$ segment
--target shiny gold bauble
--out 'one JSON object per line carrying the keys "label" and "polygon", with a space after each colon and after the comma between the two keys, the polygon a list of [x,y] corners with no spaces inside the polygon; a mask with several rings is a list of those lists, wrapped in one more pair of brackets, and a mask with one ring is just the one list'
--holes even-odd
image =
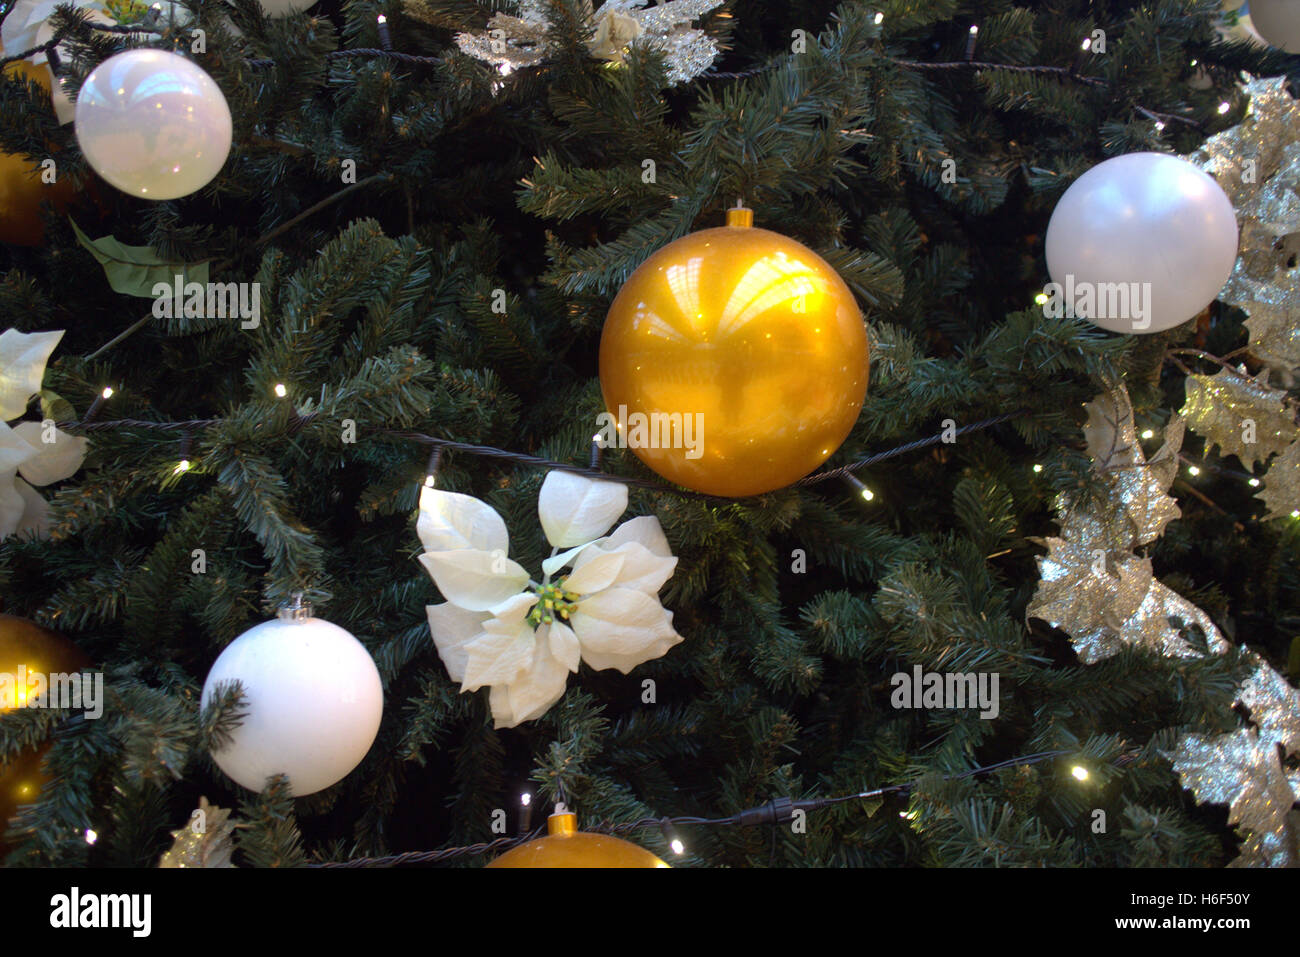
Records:
{"label": "shiny gold bauble", "polygon": [[604,326],[600,350],[600,379],[606,409],[616,422],[618,445],[631,448],[654,472],[675,483],[705,493],[738,498],[784,487],[820,466],[847,437],[859,415],[868,384],[868,344],[862,316],[848,286],[824,259],[791,238],[752,226],[751,210],[729,209],[726,226],[692,233],[659,250],[633,273],[614,300]]}
{"label": "shiny gold bauble", "polygon": [[[41,202],[48,199],[56,210],[62,214],[76,194],[71,183],[59,173],[55,183],[43,183],[39,161],[28,156],[0,152],[0,242],[30,246],[39,245],[43,238],[43,225],[41,217]],[[5,67],[6,76],[20,76],[38,83],[49,91],[53,78],[47,65],[17,61]]]}
{"label": "shiny gold bauble", "polygon": [[670,866],[650,852],[632,843],[611,836],[577,831],[576,814],[561,811],[548,818],[548,835],[511,849],[488,864],[488,868],[666,868]]}
{"label": "shiny gold bauble", "polygon": [[[0,613],[0,674],[7,674],[15,689],[21,694],[26,689],[18,687],[19,665],[25,666],[25,673],[38,672],[44,674],[77,672],[90,664],[90,659],[64,636],[24,619]],[[50,746],[47,741],[5,760],[0,756],[0,859],[11,849],[3,842],[3,834],[18,805],[35,802],[46,780],[40,769],[41,759]]]}

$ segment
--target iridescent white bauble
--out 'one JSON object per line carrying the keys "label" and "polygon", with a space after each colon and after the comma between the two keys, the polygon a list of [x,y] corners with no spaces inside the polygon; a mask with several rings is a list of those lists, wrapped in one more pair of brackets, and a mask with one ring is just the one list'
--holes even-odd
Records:
{"label": "iridescent white bauble", "polygon": [[296,797],[313,793],[340,781],[362,761],[372,744],[380,726],[383,704],[382,684],[376,666],[364,646],[344,628],[314,617],[294,617],[288,608],[278,618],[252,627],[228,646],[217,659],[205,681],[201,701],[205,707],[219,683],[238,680],[243,686],[245,718],[233,734],[233,742],[211,754],[220,768],[235,781],[250,790],[261,791],[269,775],[286,774]]}
{"label": "iridescent white bauble", "polygon": [[225,163],[231,146],[232,124],[228,103],[214,80],[195,63],[177,54],[155,49],[137,49],[120,53],[104,61],[89,74],[80,89],[75,108],[75,132],[83,153],[94,170],[119,190],[149,199],[163,200],[189,195],[209,183]]}
{"label": "iridescent white bauble", "polygon": [[1255,31],[1266,41],[1275,48],[1291,53],[1300,53],[1300,0],[1250,0],[1249,7],[1250,20]]}
{"label": "iridescent white bauble", "polygon": [[1083,174],[1066,190],[1052,213],[1045,239],[1046,261],[1053,283],[1072,312],[1108,330],[1125,333],[1157,333],[1189,321],[1215,299],[1230,274],[1237,255],[1237,225],[1231,201],[1211,176],[1174,155],[1140,151],[1106,160]]}

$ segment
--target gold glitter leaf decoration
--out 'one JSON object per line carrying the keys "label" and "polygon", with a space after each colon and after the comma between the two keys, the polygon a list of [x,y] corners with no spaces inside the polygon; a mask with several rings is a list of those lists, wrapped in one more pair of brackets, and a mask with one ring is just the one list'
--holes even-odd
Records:
{"label": "gold glitter leaf decoration", "polygon": [[1289,517],[1300,508],[1300,441],[1291,443],[1277,458],[1272,461],[1267,472],[1263,478],[1263,487],[1256,495],[1269,507],[1265,519]]}
{"label": "gold glitter leaf decoration", "polygon": [[1206,438],[1209,445],[1219,447],[1222,455],[1234,455],[1244,464],[1251,467],[1282,451],[1300,436],[1295,423],[1294,412],[1284,401],[1286,393],[1269,387],[1265,380],[1266,372],[1256,379],[1226,368],[1211,376],[1193,374],[1186,377],[1186,400],[1181,412],[1189,427]]}
{"label": "gold glitter leaf decoration", "polygon": [[210,805],[204,796],[187,826],[171,832],[174,839],[172,847],[163,854],[159,864],[159,868],[232,868],[233,834],[238,825],[230,819],[231,810]]}

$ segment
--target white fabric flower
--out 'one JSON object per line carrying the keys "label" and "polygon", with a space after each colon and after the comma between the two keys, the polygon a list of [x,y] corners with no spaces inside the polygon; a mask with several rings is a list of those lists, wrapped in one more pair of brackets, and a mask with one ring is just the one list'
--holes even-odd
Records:
{"label": "white fabric flower", "polygon": [[427,608],[432,637],[451,677],[467,692],[490,686],[489,701],[496,727],[512,727],[541,716],[564,695],[569,674],[577,671],[582,660],[595,669],[613,668],[626,673],[684,640],[672,627],[672,613],[663,608],[656,595],[677,565],[656,517],[634,518],[602,538],[627,507],[627,488],[621,484],[555,471],[548,473],[539,496],[539,516],[544,533],[556,551],[543,564],[543,581],[532,581],[526,569],[508,558],[508,533],[503,519],[490,506],[473,497],[424,487],[416,529],[427,552],[419,557],[448,601]]}
{"label": "white fabric flower", "polygon": [[[48,430],[39,422],[23,422],[12,428],[0,420],[0,539],[14,534],[48,538],[48,505],[32,485],[43,486],[70,477],[79,469],[85,457],[88,440],[68,434],[51,426]],[[54,440],[48,443],[42,440],[48,436]]]}
{"label": "white fabric flower", "polygon": [[47,360],[62,336],[62,331],[26,334],[10,329],[0,334],[0,539],[15,534],[47,537],[47,503],[32,486],[44,486],[69,477],[79,469],[85,457],[88,441],[39,422],[21,422],[12,428],[4,421],[22,415],[33,395],[40,391]]}
{"label": "white fabric flower", "polygon": [[[54,35],[53,27],[47,22],[58,4],[69,3],[85,11],[92,23],[112,25],[117,22],[107,11],[107,7],[96,0],[17,0],[0,26],[0,46],[5,57],[15,56],[52,39]],[[52,78],[52,101],[60,124],[66,124],[73,121],[75,105],[64,90],[60,79]],[[36,64],[45,64],[49,60],[46,52],[39,52],[30,56],[29,61]],[[71,52],[61,43],[57,48],[64,61],[71,60]]]}

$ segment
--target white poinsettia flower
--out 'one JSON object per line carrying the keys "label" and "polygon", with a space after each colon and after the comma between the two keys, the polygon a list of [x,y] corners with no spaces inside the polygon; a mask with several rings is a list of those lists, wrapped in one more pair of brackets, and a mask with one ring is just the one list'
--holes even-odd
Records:
{"label": "white poinsettia flower", "polygon": [[29,402],[41,389],[46,363],[63,335],[62,331],[28,334],[9,329],[0,334],[0,538],[18,534],[43,538],[47,536],[48,508],[44,498],[31,486],[44,486],[69,477],[79,469],[85,457],[88,440],[68,434],[50,424],[22,421],[12,428],[4,421],[23,414]]}
{"label": "white poinsettia flower", "polygon": [[[48,20],[58,4],[71,2],[73,6],[85,11],[92,23],[112,25],[117,22],[109,13],[106,5],[94,0],[17,0],[0,26],[0,46],[5,57],[15,56],[53,39],[54,31]],[[60,124],[67,124],[74,119],[75,105],[65,91],[61,81],[50,76],[52,100]],[[42,51],[32,55],[27,62],[46,65],[49,56]],[[65,62],[71,59],[71,53],[63,43],[56,47]]]}
{"label": "white poinsettia flower", "polygon": [[85,457],[88,440],[70,435],[52,426],[47,427],[35,422],[23,422],[12,428],[0,421],[0,538],[16,534],[47,538],[48,508],[44,499],[32,486],[45,486],[69,477],[79,469]]}
{"label": "white poinsettia flower", "polygon": [[427,552],[419,557],[448,601],[427,608],[432,636],[450,675],[466,692],[490,686],[489,700],[496,727],[511,727],[541,716],[563,696],[569,674],[577,671],[582,660],[595,669],[615,668],[625,673],[644,662],[661,656],[683,639],[672,627],[672,613],[663,608],[656,595],[677,566],[657,517],[634,518],[603,538],[627,506],[627,487],[555,470],[547,474],[539,496],[539,520],[554,552],[543,564],[543,581],[531,580],[526,569],[508,558],[508,533],[503,519],[489,506],[474,497],[427,488],[422,490],[417,531]]}
{"label": "white poinsettia flower", "polygon": [[31,398],[41,390],[45,366],[51,354],[63,335],[63,331],[40,333],[21,333],[14,329],[6,329],[0,336],[0,420],[11,420],[24,414]]}

